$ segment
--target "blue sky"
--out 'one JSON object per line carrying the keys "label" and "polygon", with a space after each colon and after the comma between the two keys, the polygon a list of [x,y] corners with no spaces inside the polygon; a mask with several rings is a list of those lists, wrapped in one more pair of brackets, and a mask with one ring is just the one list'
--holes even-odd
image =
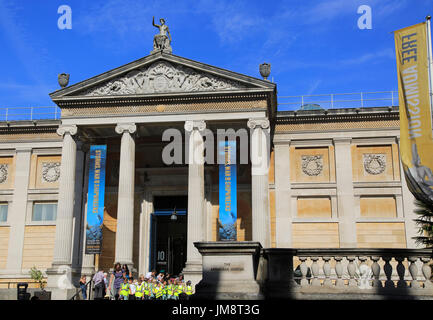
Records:
{"label": "blue sky", "polygon": [[[433,13],[433,0],[302,0],[278,1],[234,0],[228,1],[206,0],[183,1],[81,0],[16,0],[0,0],[0,107],[6,107],[54,105],[47,94],[58,89],[57,74],[64,72],[71,74],[70,85],[148,55],[152,49],[153,36],[158,30],[152,26],[152,16],[165,18],[173,38],[173,54],[259,78],[258,65],[265,61],[272,64],[271,76],[277,84],[279,95],[294,95],[351,92],[396,90],[397,86],[394,40],[391,31],[424,21],[425,16]],[[58,7],[65,4],[72,8],[72,30],[61,30],[57,27]],[[356,12],[360,5],[369,5],[372,9],[372,29],[360,30],[356,24],[360,15]]]}

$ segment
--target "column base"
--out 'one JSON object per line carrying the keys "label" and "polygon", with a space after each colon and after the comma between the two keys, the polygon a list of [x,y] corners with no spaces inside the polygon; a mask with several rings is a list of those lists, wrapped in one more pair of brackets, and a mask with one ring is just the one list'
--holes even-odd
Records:
{"label": "column base", "polygon": [[[57,292],[57,289],[61,290],[62,292],[66,290],[76,289],[76,285],[78,285],[81,274],[81,270],[73,269],[70,265],[64,264],[56,265],[58,264],[53,264],[51,268],[48,268],[46,272],[47,276],[47,286],[46,290],[48,291]],[[59,293],[59,296],[63,296],[63,293]]]}
{"label": "column base", "polygon": [[191,281],[191,284],[193,287],[199,283],[202,279],[203,274],[202,269],[202,263],[198,261],[187,261],[185,267],[182,271],[183,277],[185,281]]}

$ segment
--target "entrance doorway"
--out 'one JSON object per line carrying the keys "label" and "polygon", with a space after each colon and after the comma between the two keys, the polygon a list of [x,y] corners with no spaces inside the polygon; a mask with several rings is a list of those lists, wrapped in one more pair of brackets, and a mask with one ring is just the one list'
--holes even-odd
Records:
{"label": "entrance doorway", "polygon": [[156,196],[154,199],[154,211],[151,217],[151,245],[150,269],[159,272],[163,270],[173,275],[179,274],[185,266],[186,259],[187,237],[187,196]]}

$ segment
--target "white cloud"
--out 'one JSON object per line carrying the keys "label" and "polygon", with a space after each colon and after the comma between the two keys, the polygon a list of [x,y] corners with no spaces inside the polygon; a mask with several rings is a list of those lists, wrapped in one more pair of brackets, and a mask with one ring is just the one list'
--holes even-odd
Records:
{"label": "white cloud", "polygon": [[361,64],[369,62],[374,62],[379,59],[386,58],[391,59],[395,59],[394,51],[390,48],[386,48],[375,52],[366,53],[360,56],[354,57],[355,58],[345,59],[340,61],[339,64],[344,66]]}

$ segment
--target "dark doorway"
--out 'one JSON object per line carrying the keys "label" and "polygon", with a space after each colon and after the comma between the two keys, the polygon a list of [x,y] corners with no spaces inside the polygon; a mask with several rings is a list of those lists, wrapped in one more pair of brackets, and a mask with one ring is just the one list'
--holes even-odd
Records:
{"label": "dark doorway", "polygon": [[187,237],[187,196],[158,196],[154,198],[154,212],[151,217],[151,270],[155,269],[158,273],[163,270],[171,274],[176,275],[180,273],[185,266],[186,259]]}

